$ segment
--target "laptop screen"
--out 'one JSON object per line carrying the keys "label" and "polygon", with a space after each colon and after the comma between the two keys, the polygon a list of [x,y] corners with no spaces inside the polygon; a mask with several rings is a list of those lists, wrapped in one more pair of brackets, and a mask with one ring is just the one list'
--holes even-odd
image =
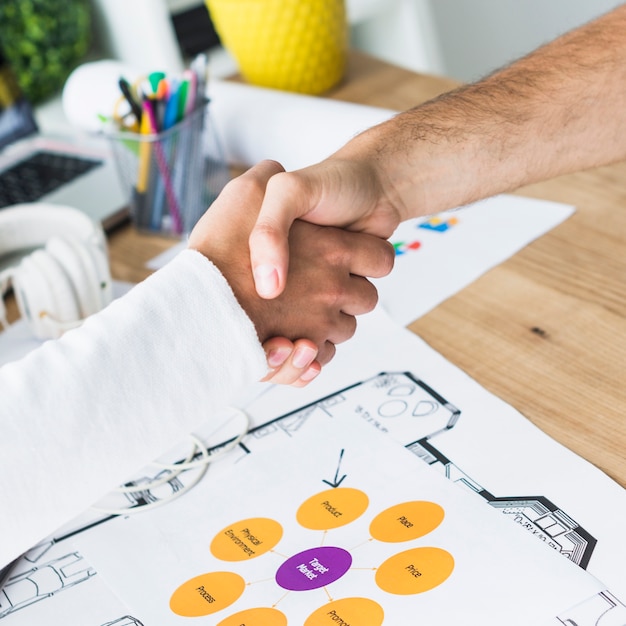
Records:
{"label": "laptop screen", "polygon": [[30,104],[23,95],[13,72],[0,51],[0,150],[19,139],[26,137],[37,132],[37,127]]}

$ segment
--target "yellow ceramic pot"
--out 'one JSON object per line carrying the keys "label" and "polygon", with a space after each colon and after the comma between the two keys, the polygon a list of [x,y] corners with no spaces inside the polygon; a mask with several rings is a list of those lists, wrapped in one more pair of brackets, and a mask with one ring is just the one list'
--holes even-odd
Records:
{"label": "yellow ceramic pot", "polygon": [[344,75],[348,44],[348,30],[344,0],[205,0],[214,24],[224,46],[234,57],[244,78],[252,84],[308,94],[319,94],[336,85]]}

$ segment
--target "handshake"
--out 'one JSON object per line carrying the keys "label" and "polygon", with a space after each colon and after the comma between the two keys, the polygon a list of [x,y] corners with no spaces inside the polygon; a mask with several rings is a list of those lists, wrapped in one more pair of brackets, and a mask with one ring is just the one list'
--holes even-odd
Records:
{"label": "handshake", "polygon": [[[377,290],[365,277],[383,277],[391,271],[395,255],[392,245],[380,236],[329,226],[323,216],[317,224],[313,213],[305,221],[295,218],[302,213],[304,205],[296,195],[288,193],[292,178],[277,162],[264,161],[230,182],[197,224],[190,235],[188,245],[208,257],[227,279],[238,301],[252,321],[266,353],[269,370],[266,381],[302,386],[311,381],[334,355],[335,345],[349,339],[357,329],[355,316],[373,310],[377,302]],[[338,226],[351,227],[338,213],[335,220]],[[272,217],[272,212],[280,212],[283,225]],[[260,218],[275,224],[277,228],[268,228]],[[285,208],[292,202],[296,203],[293,209]],[[388,228],[380,234],[389,236]],[[258,261],[253,265],[254,252]]]}

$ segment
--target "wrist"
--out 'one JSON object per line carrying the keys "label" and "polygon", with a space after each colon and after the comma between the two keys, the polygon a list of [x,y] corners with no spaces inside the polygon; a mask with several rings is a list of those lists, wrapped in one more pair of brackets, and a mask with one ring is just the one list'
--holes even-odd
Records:
{"label": "wrist", "polygon": [[[370,129],[358,138],[361,142],[359,154],[371,163],[373,174],[379,182],[383,197],[397,211],[400,221],[441,212],[461,206],[491,194],[492,178],[488,173],[498,159],[490,156],[490,147],[484,136],[482,127],[476,128],[460,121],[456,111],[446,102],[444,97],[399,114],[390,120]],[[500,191],[494,188],[493,193]]]}
{"label": "wrist", "polygon": [[[253,283],[251,266],[248,254],[242,255],[238,258],[234,255],[232,249],[211,238],[211,243],[207,239],[201,242],[191,241],[190,248],[206,257],[216,268],[228,284],[236,301],[252,323],[256,331],[258,338],[261,343],[267,340],[271,335],[266,322],[266,314],[263,300],[257,296]],[[237,246],[247,252],[247,247],[243,241]]]}

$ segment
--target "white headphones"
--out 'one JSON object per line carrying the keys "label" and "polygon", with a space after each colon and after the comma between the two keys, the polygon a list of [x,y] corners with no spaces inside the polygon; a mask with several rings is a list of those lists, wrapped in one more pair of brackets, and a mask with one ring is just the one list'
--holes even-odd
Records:
{"label": "white headphones", "polygon": [[[28,322],[35,336],[42,339],[59,337],[64,331],[80,325],[85,318],[105,307],[112,300],[112,282],[109,269],[105,236],[101,226],[77,209],[44,203],[16,205],[0,210],[0,257],[39,247],[14,266],[0,272],[0,293],[1,297],[12,286],[22,318]],[[0,299],[0,320],[4,319],[4,303]]]}

